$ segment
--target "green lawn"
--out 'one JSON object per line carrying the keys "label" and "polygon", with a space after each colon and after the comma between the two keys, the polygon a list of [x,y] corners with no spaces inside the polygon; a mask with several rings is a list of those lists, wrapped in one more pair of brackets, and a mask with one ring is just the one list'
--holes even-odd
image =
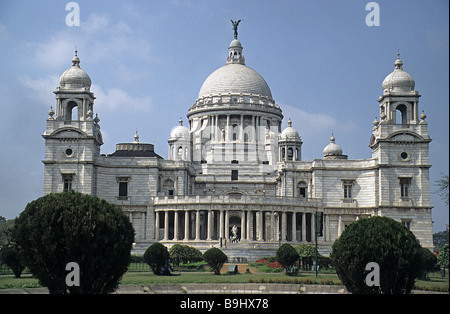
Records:
{"label": "green lawn", "polygon": [[[150,272],[127,272],[123,277],[120,284],[137,284],[141,285],[160,284],[203,283],[248,283],[252,282],[259,283],[291,283],[314,284],[341,284],[338,276],[334,273],[320,273],[317,279],[314,272],[301,272],[296,276],[287,276],[282,273],[243,273],[235,275],[231,275],[223,274],[219,276],[213,274],[209,272],[189,272],[177,273],[172,276],[157,276]],[[38,280],[27,274],[19,278],[15,278],[11,275],[6,275],[0,276],[0,289],[15,288],[29,288],[40,287]],[[442,291],[449,288],[449,281],[448,272],[445,278],[440,277],[440,273],[431,273],[429,281],[416,280],[416,288],[429,290]]]}

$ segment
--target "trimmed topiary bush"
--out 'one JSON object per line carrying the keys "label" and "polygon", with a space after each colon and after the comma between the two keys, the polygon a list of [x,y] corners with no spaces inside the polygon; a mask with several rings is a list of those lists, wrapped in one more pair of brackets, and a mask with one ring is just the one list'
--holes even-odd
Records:
{"label": "trimmed topiary bush", "polygon": [[[72,191],[68,192],[49,194],[29,203],[24,210],[16,220],[13,231],[13,238],[22,252],[24,262],[34,276],[39,279],[40,283],[48,288],[50,293],[74,293],[97,294],[111,293],[117,289],[119,280],[126,271],[129,263],[130,253],[134,239],[134,230],[128,218],[119,207],[93,196]],[[66,286],[66,277],[70,274],[66,269],[66,265],[72,262],[79,264],[79,285]]]}
{"label": "trimmed topiary bush", "polygon": [[14,274],[15,278],[20,278],[22,273],[25,268],[21,254],[21,253],[18,247],[15,243],[11,242],[3,246],[0,250],[0,262],[6,265],[11,268]]}
{"label": "trimmed topiary bush", "polygon": [[[331,256],[334,266],[339,277],[349,292],[363,294],[383,293],[388,294],[403,294],[410,293],[414,285],[415,279],[419,276],[421,267],[421,247],[413,233],[400,223],[388,217],[375,216],[370,218],[361,219],[350,224],[338,239],[333,243]],[[379,265],[380,275],[380,287],[374,286],[369,287],[366,283],[366,278],[369,272],[364,269],[369,262],[375,262]]]}
{"label": "trimmed topiary bush", "polygon": [[147,249],[144,254],[144,261],[150,266],[152,270],[155,275],[162,275],[164,268],[168,262],[170,256],[169,252],[166,247],[162,244],[158,242],[156,242]]}
{"label": "trimmed topiary bush", "polygon": [[299,255],[294,247],[288,244],[284,244],[279,247],[279,248],[276,253],[276,258],[277,260],[281,265],[285,271],[286,274],[292,274],[294,271],[294,266],[297,261],[298,261],[299,257]]}
{"label": "trimmed topiary bush", "polygon": [[220,271],[223,265],[227,260],[227,256],[219,249],[217,248],[211,248],[204,253],[203,256],[204,261],[210,266],[215,275],[220,275]]}

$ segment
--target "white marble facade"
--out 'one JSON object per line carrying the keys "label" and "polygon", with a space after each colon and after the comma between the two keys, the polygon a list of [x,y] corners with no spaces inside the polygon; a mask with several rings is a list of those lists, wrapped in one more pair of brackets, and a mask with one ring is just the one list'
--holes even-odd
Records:
{"label": "white marble facade", "polygon": [[[315,239],[315,212],[323,212],[323,234],[318,237],[319,251],[327,256],[335,239],[355,220],[376,215],[391,217],[401,222],[414,233],[424,247],[432,248],[432,228],[429,177],[429,139],[425,113],[419,115],[418,100],[420,96],[414,88],[415,82],[404,70],[399,56],[395,62],[394,71],[382,82],[383,92],[379,99],[379,116],[374,120],[370,143],[373,154],[366,159],[354,160],[345,155],[333,136],[324,146],[324,158],[306,162],[301,159],[302,139],[289,120],[287,129],[281,130],[282,110],[275,102],[266,81],[255,71],[246,66],[241,43],[236,38],[230,43],[226,64],[211,74],[205,81],[194,104],[188,110],[188,126],[184,126],[182,118],[169,136],[169,158],[165,160],[155,153],[153,144],[140,143],[137,133],[133,142],[116,144],[116,153],[107,156],[99,153],[103,143],[98,116],[93,117],[94,96],[90,91],[91,79],[81,68],[76,53],[71,68],[65,71],[56,90],[56,105],[50,109],[45,133],[44,194],[70,189],[95,195],[121,207],[131,220],[136,233],[136,252],[141,253],[156,240],[169,246],[175,243],[189,244],[203,250],[213,246],[221,247],[234,257],[244,256],[250,260],[274,254],[280,243],[313,243]],[[77,106],[78,116],[72,116],[72,109]]]}

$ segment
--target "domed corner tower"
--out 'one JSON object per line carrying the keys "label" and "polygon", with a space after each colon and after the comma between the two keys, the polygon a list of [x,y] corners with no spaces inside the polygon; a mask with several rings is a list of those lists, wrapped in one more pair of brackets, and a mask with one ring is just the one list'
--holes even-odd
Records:
{"label": "domed corner tower", "polygon": [[191,156],[192,152],[191,147],[191,143],[189,130],[183,125],[183,121],[181,116],[179,120],[179,125],[173,128],[170,134],[168,142],[169,144],[169,160],[176,160],[191,161]]}
{"label": "domed corner tower", "polygon": [[52,106],[48,112],[47,127],[42,136],[45,140],[44,179],[44,194],[59,192],[72,189],[81,192],[96,195],[96,170],[94,164],[95,158],[100,155],[100,148],[103,143],[98,117],[93,118],[94,94],[90,91],[91,80],[88,74],[80,68],[80,61],[75,50],[75,55],[72,60],[72,66],[61,75],[59,85],[54,92],[56,96],[56,105],[54,111]]}
{"label": "domed corner tower", "polygon": [[279,161],[301,161],[301,147],[303,143],[299,134],[296,129],[292,128],[292,122],[289,118],[288,127],[280,134],[278,143],[279,149]]}
{"label": "domed corner tower", "polygon": [[280,108],[273,99],[269,86],[260,74],[246,65],[241,42],[237,38],[237,31],[229,46],[225,65],[216,70],[208,76],[201,87],[196,101],[190,108],[187,114],[192,141],[193,161],[200,161],[204,164],[215,164],[235,162],[246,162],[269,165],[275,165],[278,160],[278,135],[280,131],[283,116]]}
{"label": "domed corner tower", "polygon": [[429,172],[430,165],[429,156],[429,144],[431,140],[427,130],[426,116],[423,111],[419,116],[419,93],[415,88],[415,83],[412,77],[403,70],[403,63],[398,55],[394,65],[394,71],[387,76],[382,83],[383,93],[378,99],[380,112],[379,120],[375,118],[369,145],[372,150],[372,158],[376,159],[378,163],[379,191],[377,196],[379,209],[379,215],[385,215],[401,221],[406,226],[419,238],[423,247],[432,248],[432,227]]}

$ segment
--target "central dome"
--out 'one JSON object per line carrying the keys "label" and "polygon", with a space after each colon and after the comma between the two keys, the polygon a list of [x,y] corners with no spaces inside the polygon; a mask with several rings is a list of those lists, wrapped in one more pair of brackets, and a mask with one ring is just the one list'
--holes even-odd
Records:
{"label": "central dome", "polygon": [[261,75],[254,70],[244,65],[237,63],[230,63],[214,71],[204,82],[198,94],[198,98],[206,97],[212,95],[219,95],[217,94],[225,95],[229,93],[234,94],[251,94],[255,95],[266,96],[272,100],[272,95],[268,85]]}

